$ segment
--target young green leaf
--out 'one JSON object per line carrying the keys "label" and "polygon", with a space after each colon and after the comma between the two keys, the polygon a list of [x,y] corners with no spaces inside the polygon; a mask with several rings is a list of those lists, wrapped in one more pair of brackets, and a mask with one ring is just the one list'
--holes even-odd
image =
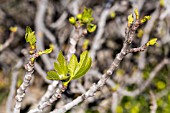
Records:
{"label": "young green leaf", "polygon": [[155,38],[151,39],[148,43],[147,41],[146,46],[151,46],[159,43],[157,43],[157,38]]}
{"label": "young green leaf", "polygon": [[91,33],[95,31],[96,29],[96,25],[95,24],[91,24],[91,23],[87,25],[87,30]]}
{"label": "young green leaf", "polygon": [[43,52],[46,54],[47,54],[51,53],[53,49],[51,48],[47,49]]}
{"label": "young green leaf", "polygon": [[72,78],[75,79],[76,79],[81,77],[86,74],[86,73],[90,68],[92,63],[92,59],[90,57],[89,59],[88,57],[87,62],[85,62],[85,65],[83,69]]}
{"label": "young green leaf", "polygon": [[49,71],[48,73],[47,71],[47,75],[46,78],[50,80],[60,80],[60,78],[58,74],[54,71]]}
{"label": "young green leaf", "polygon": [[65,72],[63,72],[63,70],[61,66],[59,66],[61,65],[56,62],[54,62],[54,68],[57,72],[59,75],[65,74]]}
{"label": "young green leaf", "polygon": [[130,26],[133,22],[134,21],[133,16],[131,13],[128,17],[128,23]]}
{"label": "young green leaf", "polygon": [[68,69],[70,74],[70,76],[74,76],[74,73],[78,64],[77,57],[73,54],[71,57],[70,61],[68,65]]}
{"label": "young green leaf", "polygon": [[31,33],[32,31],[32,30],[28,25],[26,28],[26,33]]}
{"label": "young green leaf", "polygon": [[26,31],[25,37],[26,41],[27,42],[31,44],[29,45],[34,45],[36,42],[36,37],[34,33],[31,29],[31,28],[27,26]]}
{"label": "young green leaf", "polygon": [[143,17],[145,18],[141,19],[141,23],[143,23],[149,20],[150,20],[151,16],[145,16]]}
{"label": "young green leaf", "polygon": [[92,9],[88,8],[85,7],[83,12],[82,15],[82,22],[85,23],[91,23],[93,20],[92,13]]}
{"label": "young green leaf", "polygon": [[134,10],[135,16],[136,14],[136,19],[139,19],[139,12],[137,8]]}
{"label": "young green leaf", "polygon": [[57,60],[59,64],[63,70],[64,73],[67,73],[68,72],[67,63],[67,62],[64,57],[61,51],[60,50]]}
{"label": "young green leaf", "polygon": [[[73,79],[74,79],[78,78],[82,76],[82,74],[85,74],[87,72],[91,65],[90,61],[91,63],[91,58],[88,57],[88,51],[83,52],[80,56],[80,60],[75,71],[75,73]],[[85,71],[86,69],[87,71]]]}
{"label": "young green leaf", "polygon": [[74,25],[75,25],[76,21],[77,20],[73,17],[70,17],[69,20],[70,23]]}

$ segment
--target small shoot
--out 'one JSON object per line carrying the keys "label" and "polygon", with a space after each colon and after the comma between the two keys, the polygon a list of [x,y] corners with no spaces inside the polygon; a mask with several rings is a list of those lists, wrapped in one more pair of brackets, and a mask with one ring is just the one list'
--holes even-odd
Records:
{"label": "small shoot", "polygon": [[69,20],[70,23],[74,25],[76,24],[76,19],[74,17],[70,17]]}
{"label": "small shoot", "polygon": [[27,42],[31,45],[35,45],[36,41],[36,37],[34,33],[34,30],[33,32],[31,28],[27,26],[26,28],[26,32],[25,36],[26,42]]}
{"label": "small shoot", "polygon": [[26,32],[25,36],[26,42],[28,42],[30,45],[30,49],[29,53],[32,54],[35,52],[36,46],[36,37],[34,31],[32,31],[32,30],[28,25],[26,28]]}
{"label": "small shoot", "polygon": [[134,11],[135,15],[136,15],[136,19],[139,19],[139,13],[137,7]]}
{"label": "small shoot", "polygon": [[158,45],[157,40],[157,38],[154,38],[152,39],[146,43],[146,46],[149,46]]}
{"label": "small shoot", "polygon": [[149,20],[150,20],[151,16],[144,16],[143,20],[142,18],[140,22],[143,23]]}
{"label": "small shoot", "polygon": [[18,29],[15,25],[14,27],[10,27],[10,31],[15,33],[16,31],[17,33],[17,29]]}
{"label": "small shoot", "polygon": [[92,59],[88,56],[88,51],[83,52],[80,56],[80,61],[78,62],[77,58],[74,54],[72,55],[70,60],[69,63],[67,63],[61,51],[59,54],[57,60],[57,61],[59,61],[54,63],[54,67],[55,71],[51,71],[47,72],[47,79],[54,80],[60,80],[62,81],[64,86],[67,87],[68,84],[71,80],[80,78],[81,77],[90,69],[92,63]]}
{"label": "small shoot", "polygon": [[93,24],[92,23],[94,19],[92,16],[92,9],[88,8],[85,7],[82,13],[76,15],[76,19],[75,17],[71,17],[69,18],[69,22],[76,27],[78,27],[78,28],[84,25],[85,25],[87,30],[89,30],[87,31],[91,33],[94,32],[96,30],[96,26],[97,25]]}
{"label": "small shoot", "polygon": [[133,22],[134,21],[133,16],[131,13],[128,17],[128,26],[130,27]]}
{"label": "small shoot", "polygon": [[131,13],[128,17],[128,27],[129,27],[133,24],[131,23],[135,23],[133,22],[138,20],[140,24],[142,24],[149,20],[150,20],[151,16],[144,16],[144,18],[139,21],[139,13],[137,7],[134,11],[134,13],[136,17],[136,20]]}
{"label": "small shoot", "polygon": [[160,6],[163,7],[165,6],[165,1],[163,0],[159,0]]}
{"label": "small shoot", "polygon": [[116,16],[116,13],[114,11],[110,13],[110,16],[113,20]]}
{"label": "small shoot", "polygon": [[94,24],[89,23],[91,24],[87,24],[87,30],[91,33],[95,31],[96,29],[96,25]]}
{"label": "small shoot", "polygon": [[40,57],[42,54],[48,54],[52,52],[53,48],[50,48],[43,51],[39,51],[38,53]]}

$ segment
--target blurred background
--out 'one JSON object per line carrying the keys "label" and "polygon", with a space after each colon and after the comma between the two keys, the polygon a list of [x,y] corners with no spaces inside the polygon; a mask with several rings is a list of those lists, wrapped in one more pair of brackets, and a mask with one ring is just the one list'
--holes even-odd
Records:
{"label": "blurred background", "polygon": [[132,13],[136,7],[139,11],[140,18],[142,18],[146,15],[150,15],[151,19],[139,28],[136,32],[136,36],[131,46],[132,47],[139,47],[143,45],[153,38],[158,38],[158,45],[150,47],[144,52],[128,54],[111,77],[103,88],[93,97],[88,99],[82,103],[67,112],[70,113],[170,113],[170,0],[0,0],[0,113],[9,113],[14,106],[16,91],[21,84],[25,73],[24,64],[26,64],[28,60],[28,53],[29,47],[24,38],[26,26],[30,26],[36,33],[37,39],[37,50],[43,50],[49,47],[50,43],[54,45],[54,51],[50,54],[37,59],[35,67],[34,77],[23,101],[21,113],[25,113],[36,104],[37,104],[49,85],[52,81],[46,79],[46,72],[53,69],[53,64],[60,49],[66,56],[70,45],[69,40],[73,32],[74,27],[68,22],[69,17],[75,16],[83,11],[84,7],[91,8],[93,11],[94,22],[97,26],[95,33],[88,33],[85,37],[80,39],[76,47],[76,55],[79,56],[82,51],[88,49],[93,60],[93,65],[89,72],[82,78],[71,82],[68,88],[63,94],[62,98],[55,102],[52,106],[48,108],[50,111],[56,108],[59,108],[82,94],[88,90],[92,84],[97,82],[103,73],[108,69],[116,55],[121,50],[125,36],[125,29],[127,26],[127,16]]}

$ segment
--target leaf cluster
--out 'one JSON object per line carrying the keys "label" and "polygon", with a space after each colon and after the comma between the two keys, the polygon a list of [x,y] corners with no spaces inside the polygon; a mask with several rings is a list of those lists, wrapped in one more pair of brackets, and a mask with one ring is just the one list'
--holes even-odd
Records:
{"label": "leaf cluster", "polygon": [[92,16],[92,12],[93,14],[92,9],[88,8],[85,7],[82,13],[81,13],[77,15],[76,14],[76,18],[74,17],[70,17],[69,20],[70,23],[77,27],[79,24],[81,26],[86,25],[86,27],[88,31],[89,33],[90,31],[90,33],[95,31],[96,30],[96,26],[97,25],[93,24],[92,23],[94,19]]}
{"label": "leaf cluster", "polygon": [[61,80],[63,82],[64,86],[68,86],[66,85],[73,79],[77,79],[81,77],[86,74],[86,73],[90,68],[92,63],[92,59],[89,57],[88,52],[89,51],[85,51],[80,55],[80,59],[79,63],[78,60],[76,56],[74,54],[72,55],[70,60],[68,64],[64,57],[61,51],[60,51],[58,56],[57,58],[57,62],[54,62],[54,69],[56,70],[47,72],[47,79],[54,80]]}
{"label": "leaf cluster", "polygon": [[[131,13],[128,17],[128,25],[130,28],[131,24],[136,20],[134,19],[139,20],[139,13],[137,7],[134,11],[134,13],[136,17],[135,19]],[[140,21],[140,23],[143,23],[149,20],[150,20],[151,16],[144,16]]]}

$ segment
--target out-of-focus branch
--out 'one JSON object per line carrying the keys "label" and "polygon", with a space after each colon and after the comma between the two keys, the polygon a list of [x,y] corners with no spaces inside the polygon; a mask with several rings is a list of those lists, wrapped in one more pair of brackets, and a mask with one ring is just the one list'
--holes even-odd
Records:
{"label": "out-of-focus branch", "polygon": [[[44,33],[50,41],[51,41],[54,46],[54,51],[56,56],[58,52],[58,47],[56,43],[56,40],[52,33],[45,27],[44,21],[46,9],[48,4],[48,0],[39,0],[37,4],[38,6],[37,5],[37,10],[35,20],[36,33],[37,41],[37,49],[40,50],[44,50]],[[49,70],[53,69],[53,65],[52,67],[50,59],[48,56],[49,55],[45,55],[41,56],[42,59],[45,64],[45,65],[47,69],[48,70]]]}
{"label": "out-of-focus branch", "polygon": [[[36,38],[37,36],[37,50],[44,50],[44,44],[43,29],[42,29],[44,26],[44,19],[46,8],[47,8],[48,0],[40,0],[39,2],[38,0],[37,6],[38,4],[37,9],[35,20]],[[45,55],[41,56],[42,59],[45,64],[46,68],[49,70],[51,70],[53,68],[49,59],[48,55]]]}
{"label": "out-of-focus branch", "polygon": [[17,32],[15,31],[16,32],[11,32],[9,37],[4,44],[1,45],[0,43],[0,52],[7,48],[11,43],[13,41],[15,33]]}
{"label": "out-of-focus branch", "polygon": [[[150,21],[148,21],[144,29],[144,34],[141,41],[141,46],[145,44],[147,41],[148,43],[149,37],[149,35],[153,27],[155,22],[159,16],[159,8],[158,8],[152,13]],[[139,55],[138,63],[138,67],[141,71],[144,67],[145,65],[146,60],[145,62],[146,58],[145,60],[146,52],[145,50],[144,52],[140,52]]]}
{"label": "out-of-focus branch", "polygon": [[113,92],[112,95],[112,106],[111,107],[112,113],[116,113],[116,111],[118,104],[118,92]]}
{"label": "out-of-focus branch", "polygon": [[63,26],[63,22],[64,22],[68,15],[69,14],[65,11],[64,11],[57,21],[51,24],[50,27],[59,29]]}
{"label": "out-of-focus branch", "polygon": [[155,96],[153,92],[151,90],[150,92],[150,104],[151,102],[150,111],[151,109],[150,113],[156,113],[157,107],[156,97]]}
{"label": "out-of-focus branch", "polygon": [[97,50],[100,49],[100,48],[102,44],[101,39],[104,33],[106,22],[107,18],[110,13],[110,11],[115,11],[116,7],[117,9],[117,5],[116,3],[113,7],[109,8],[105,8],[102,12],[100,18],[100,19],[97,26],[98,26],[96,35],[95,35],[92,45],[90,52],[90,54],[93,60],[95,59],[96,53]]}
{"label": "out-of-focus branch", "polygon": [[44,80],[45,82],[49,84],[53,82],[52,81],[47,79],[46,76],[47,74],[46,73],[40,66],[36,61],[35,64],[35,69]]}
{"label": "out-of-focus branch", "polygon": [[135,97],[136,96],[138,95],[146,89],[149,85],[158,72],[167,64],[169,64],[170,62],[169,60],[165,58],[165,59],[162,60],[153,70],[150,74],[149,78],[142,84],[141,85],[139,88],[131,92],[132,91],[128,91],[121,88],[118,88],[118,92],[122,94],[122,95]]}
{"label": "out-of-focus branch", "polygon": [[[50,96],[54,94],[55,90],[57,87],[59,83],[59,81],[53,81],[48,87],[47,91],[46,92],[42,97],[39,103],[38,102],[38,106],[42,105],[44,103],[50,99],[48,98],[52,97]],[[38,107],[34,109],[32,109],[27,113],[35,113],[43,111],[42,110],[41,111],[39,107]]]}
{"label": "out-of-focus branch", "polygon": [[17,81],[19,70],[18,72],[19,67],[20,69],[23,64],[23,61],[21,60],[20,59],[14,67],[12,73],[12,78],[10,87],[10,91],[7,99],[6,108],[7,113],[12,113],[12,106],[13,98],[15,94]]}

